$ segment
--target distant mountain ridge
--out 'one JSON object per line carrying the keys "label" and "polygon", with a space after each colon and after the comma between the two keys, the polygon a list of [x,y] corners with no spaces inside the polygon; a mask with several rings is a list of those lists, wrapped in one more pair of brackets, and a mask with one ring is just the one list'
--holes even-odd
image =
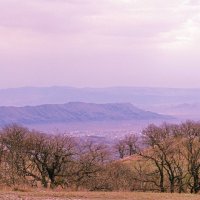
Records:
{"label": "distant mountain ridge", "polygon": [[[189,89],[167,88],[136,87],[119,87],[97,88],[80,88],[61,86],[55,86],[51,87],[26,87],[20,88],[0,89],[0,106],[34,106],[46,104],[64,104],[70,102],[80,102],[101,104],[114,103],[120,103],[129,102],[136,106],[141,108],[145,110],[149,110],[156,113],[160,113],[166,115],[172,115],[176,118],[180,120],[188,120],[186,119],[200,120],[200,107],[197,105],[200,105],[200,89]],[[181,112],[179,112],[178,105],[182,105],[181,108]]]}
{"label": "distant mountain ridge", "polygon": [[56,86],[52,87],[28,87],[20,88],[0,89],[0,106],[19,106],[34,105],[51,104],[63,104],[67,102],[76,102],[99,103],[120,103],[129,102],[135,105],[150,106],[148,105],[172,104],[195,103],[200,103],[200,89],[184,89],[162,88],[134,87],[120,87],[98,88],[81,88],[67,87]]}
{"label": "distant mountain ridge", "polygon": [[159,119],[163,120],[167,119],[171,119],[171,117],[166,115],[161,115],[153,112],[145,111],[136,107],[129,103],[120,103],[98,104],[91,103],[73,102],[63,104],[48,104],[36,106],[15,107],[13,106],[0,106],[0,124],[16,123],[25,124],[37,124],[60,123],[77,122],[100,121],[115,121],[136,120],[144,120]]}

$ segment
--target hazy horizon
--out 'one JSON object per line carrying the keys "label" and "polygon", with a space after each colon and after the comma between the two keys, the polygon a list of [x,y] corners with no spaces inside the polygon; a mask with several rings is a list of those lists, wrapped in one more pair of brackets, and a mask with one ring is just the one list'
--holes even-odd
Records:
{"label": "hazy horizon", "polygon": [[95,86],[79,86],[61,85],[38,85],[40,86],[34,85],[21,85],[23,86],[9,87],[0,87],[0,90],[18,89],[29,88],[51,88],[55,87],[66,88],[83,89],[101,89],[118,88],[142,88],[159,89],[172,89],[183,90],[181,89],[190,90],[200,90],[200,86],[198,87],[172,87],[150,86],[126,86],[128,85],[122,86],[118,85],[108,86],[100,87],[102,86],[93,87]]}
{"label": "hazy horizon", "polygon": [[199,45],[200,39],[200,0],[170,0],[166,1],[162,0],[67,0],[1,0],[0,3],[0,68],[1,72],[0,81],[0,88],[20,87],[29,86],[38,86],[65,85],[75,87],[107,87],[120,86],[180,88],[200,88],[200,83],[199,79],[200,69]]}

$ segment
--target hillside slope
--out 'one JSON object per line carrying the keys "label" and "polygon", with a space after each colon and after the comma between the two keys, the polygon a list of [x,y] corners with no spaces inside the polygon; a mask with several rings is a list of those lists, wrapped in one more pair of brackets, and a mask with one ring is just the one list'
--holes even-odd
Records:
{"label": "hillside slope", "polygon": [[105,121],[136,120],[165,119],[170,119],[171,117],[143,110],[136,107],[131,104],[127,103],[122,103],[100,104],[87,103],[75,102],[63,104],[49,104],[37,106],[13,107],[0,107],[0,124],[14,123],[27,124],[38,124],[57,123],[78,122],[99,121]]}

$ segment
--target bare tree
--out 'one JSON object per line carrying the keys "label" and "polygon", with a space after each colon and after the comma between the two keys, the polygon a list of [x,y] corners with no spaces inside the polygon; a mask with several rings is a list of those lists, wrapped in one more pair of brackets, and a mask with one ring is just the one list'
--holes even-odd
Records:
{"label": "bare tree", "polygon": [[0,182],[10,186],[14,185],[31,183],[33,185],[39,182],[45,187],[56,188],[59,184],[63,187],[75,187],[77,190],[82,188],[90,190],[141,190],[145,191],[150,190],[158,190],[162,192],[168,191],[173,192],[187,192],[198,193],[200,189],[200,123],[188,121],[179,125],[165,124],[158,126],[152,124],[143,130],[141,138],[133,134],[126,135],[123,139],[118,141],[115,146],[121,158],[127,155],[127,159],[119,160],[110,159],[110,150],[108,146],[88,141],[78,140],[66,135],[49,135],[36,132],[15,124],[9,125],[1,129],[0,133]]}
{"label": "bare tree", "polygon": [[50,187],[53,188],[59,184],[61,178],[66,178],[67,174],[67,169],[68,165],[72,162],[72,158],[75,153],[75,146],[74,141],[70,137],[62,135],[58,136],[49,136],[42,134],[32,133],[27,144],[29,148],[27,150],[28,157],[30,161],[31,165],[25,169],[27,175],[29,175],[42,182],[43,186],[46,187],[48,186],[48,181],[50,181]]}
{"label": "bare tree", "polygon": [[28,129],[18,125],[14,124],[12,124],[4,127],[1,132],[1,144],[3,148],[4,160],[4,166],[5,166],[4,170],[6,170],[8,175],[10,176],[8,182],[12,185],[18,184],[18,183],[21,178],[22,181],[22,177],[25,178],[22,168],[23,163],[24,163],[26,158],[25,151],[25,139],[28,133]]}
{"label": "bare tree", "polygon": [[158,144],[164,139],[161,136],[160,132],[161,132],[160,128],[152,124],[153,125],[149,125],[146,129],[144,129],[142,133],[143,137],[143,141],[144,145],[148,148],[145,150],[143,150],[139,151],[139,155],[141,156],[148,161],[151,161],[156,169],[156,170],[159,175],[159,184],[160,192],[165,192],[166,189],[164,185],[164,180],[165,176],[164,169],[164,157],[162,153],[160,151],[157,144]]}
{"label": "bare tree", "polygon": [[184,136],[183,145],[185,148],[185,152],[183,149],[182,153],[185,158],[187,162],[187,167],[190,178],[188,182],[188,184],[191,189],[191,193],[198,193],[198,192],[200,189],[199,177],[200,169],[200,124],[191,121],[187,121],[187,122],[182,124],[181,127],[181,131]]}
{"label": "bare tree", "polygon": [[135,134],[129,134],[127,135],[126,135],[124,140],[126,145],[127,145],[128,151],[128,155],[130,156],[136,153],[137,151],[137,146],[136,148],[138,140],[138,136]]}
{"label": "bare tree", "polygon": [[117,151],[119,153],[119,157],[122,159],[126,156],[130,156],[136,153],[137,151],[138,136],[135,134],[127,134],[129,135],[125,135],[123,139],[118,140],[114,146],[114,147]]}
{"label": "bare tree", "polygon": [[117,141],[115,145],[114,144],[114,149],[116,149],[119,155],[120,159],[123,159],[125,157],[126,153],[126,144],[124,140],[125,139]]}
{"label": "bare tree", "polygon": [[99,173],[103,171],[105,163],[107,163],[109,158],[109,152],[106,146],[100,144],[96,144],[90,141],[88,141],[81,144],[79,144],[79,152],[77,156],[76,163],[74,169],[73,175],[75,179],[76,187],[77,190],[81,185],[86,185],[91,184],[93,179],[97,177]]}

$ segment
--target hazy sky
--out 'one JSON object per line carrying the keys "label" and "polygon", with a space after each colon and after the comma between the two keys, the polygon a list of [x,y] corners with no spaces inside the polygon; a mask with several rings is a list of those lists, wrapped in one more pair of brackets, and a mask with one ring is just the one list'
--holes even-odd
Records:
{"label": "hazy sky", "polygon": [[0,0],[0,88],[24,86],[40,86],[63,85],[83,87],[88,86],[96,87],[115,86],[143,86],[178,87],[200,87],[200,0]]}

